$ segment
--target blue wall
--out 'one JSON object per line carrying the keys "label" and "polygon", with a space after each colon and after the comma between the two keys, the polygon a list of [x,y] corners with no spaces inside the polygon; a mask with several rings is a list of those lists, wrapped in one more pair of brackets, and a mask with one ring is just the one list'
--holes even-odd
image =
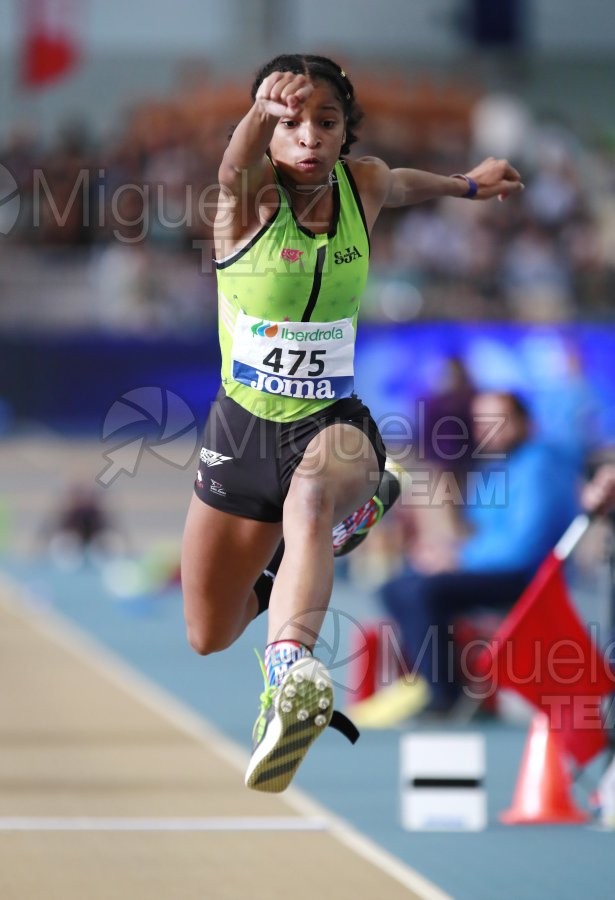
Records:
{"label": "blue wall", "polygon": [[[557,326],[530,326],[503,324],[429,323],[402,326],[360,325],[357,349],[357,389],[379,421],[387,417],[415,417],[418,403],[436,388],[446,356],[460,355],[478,387],[513,388],[527,397],[541,429],[555,438],[573,435],[589,444],[615,444],[615,328],[591,325]],[[39,422],[57,430],[99,432],[109,407],[128,390],[154,385],[177,393],[191,409],[201,425],[218,385],[219,355],[215,334],[198,335],[191,339],[116,337],[95,334],[51,335],[0,335],[0,397],[10,404],[17,422]]]}

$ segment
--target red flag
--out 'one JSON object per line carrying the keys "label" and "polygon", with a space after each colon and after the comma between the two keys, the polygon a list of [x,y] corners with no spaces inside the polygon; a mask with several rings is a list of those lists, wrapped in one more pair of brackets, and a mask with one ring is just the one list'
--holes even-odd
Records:
{"label": "red flag", "polygon": [[600,713],[601,699],[615,690],[615,674],[571,604],[563,574],[563,561],[552,552],[543,563],[532,581],[499,628],[490,644],[478,657],[475,664],[475,675],[482,678],[488,675],[496,686],[514,690],[548,715],[551,729],[559,732],[566,749],[579,764],[584,764],[606,747],[606,736]]}
{"label": "red flag", "polygon": [[81,55],[80,0],[25,0],[20,6],[22,14],[22,34],[21,81],[26,87],[35,88],[50,84],[64,77],[74,69]]}

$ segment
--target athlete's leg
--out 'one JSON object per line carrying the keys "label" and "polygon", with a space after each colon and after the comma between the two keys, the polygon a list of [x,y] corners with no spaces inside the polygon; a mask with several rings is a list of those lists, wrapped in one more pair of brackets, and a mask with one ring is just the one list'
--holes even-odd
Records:
{"label": "athlete's leg", "polygon": [[366,538],[372,529],[391,508],[400,497],[402,488],[401,479],[403,470],[392,461],[387,459],[386,467],[377,490],[372,497],[335,526],[333,530],[333,539],[334,557],[338,558],[349,553],[361,544]]}
{"label": "athlete's leg", "polygon": [[[335,525],[332,531],[333,555],[337,558],[348,554],[361,544],[375,526],[399,499],[402,489],[402,469],[387,458],[386,467],[377,490],[367,502],[358,507],[349,515]],[[259,596],[259,605],[257,616],[268,609],[273,584],[284,552],[284,540],[282,539],[274,555],[256,584],[256,589]]]}
{"label": "athlete's leg", "polygon": [[268,641],[295,640],[311,647],[319,633],[331,594],[333,579],[333,549],[331,535],[333,524],[340,521],[372,496],[379,477],[378,459],[368,436],[355,426],[344,423],[329,425],[313,438],[292,478],[284,506],[284,528],[285,552],[274,584],[270,603]]}
{"label": "athlete's leg", "polygon": [[282,523],[261,522],[234,515],[212,508],[193,495],[187,517],[183,538],[181,571],[185,618],[189,643],[197,653],[205,654],[221,650],[233,643],[257,613],[258,603],[253,587],[280,542]]}
{"label": "athlete's leg", "polygon": [[[285,550],[272,591],[269,613],[269,628],[265,662],[267,683],[261,698],[261,709],[253,729],[253,749],[245,779],[246,786],[263,791],[278,792],[286,788],[312,743],[328,724],[342,725],[333,718],[333,690],[330,677],[324,665],[309,654],[318,636],[331,594],[333,578],[333,549],[331,534],[332,524],[369,499],[379,478],[379,461],[368,436],[355,426],[346,423],[328,425],[311,440],[290,482],[283,512]],[[344,730],[352,742],[358,735],[346,719]]]}

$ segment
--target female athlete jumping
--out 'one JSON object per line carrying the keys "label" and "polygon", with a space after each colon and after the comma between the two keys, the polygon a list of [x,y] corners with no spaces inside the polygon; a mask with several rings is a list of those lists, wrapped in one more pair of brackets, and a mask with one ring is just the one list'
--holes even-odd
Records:
{"label": "female athlete jumping", "polygon": [[258,613],[269,606],[268,639],[264,660],[266,685],[253,735],[253,750],[245,784],[265,792],[285,789],[315,737],[329,724],[345,724],[333,711],[333,693],[327,669],[311,655],[332,593],[335,528],[336,553],[344,552],[346,540],[362,536],[392,498],[384,493],[385,450],[374,420],[354,391],[354,348],[359,306],[368,271],[370,233],[381,210],[447,196],[474,199],[504,198],[523,189],[518,172],[505,160],[488,159],[466,174],[447,177],[407,168],[392,169],[379,158],[347,159],[360,116],[351,82],[343,70],[327,57],[285,54],[263,66],[252,87],[253,104],[232,135],[219,169],[220,192],[215,224],[222,379],[220,391],[207,422],[196,484],[186,523],[182,557],[182,577],[189,642],[198,653],[206,654],[227,648]]}

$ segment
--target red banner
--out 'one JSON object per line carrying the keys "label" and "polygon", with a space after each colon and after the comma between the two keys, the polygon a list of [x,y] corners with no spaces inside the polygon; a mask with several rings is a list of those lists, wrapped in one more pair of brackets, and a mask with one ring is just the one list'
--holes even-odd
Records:
{"label": "red banner", "polygon": [[21,83],[30,88],[38,88],[54,83],[70,74],[77,65],[82,53],[82,30],[81,26],[82,0],[23,0],[19,5],[22,17]]}
{"label": "red banner", "polygon": [[603,653],[592,638],[570,601],[563,573],[563,562],[550,553],[533,580],[497,631],[491,643],[479,657],[474,666],[477,675],[488,676],[497,686],[514,690],[548,715],[551,729],[559,733],[564,746],[578,764],[584,764],[605,748],[607,741],[600,710],[602,698],[615,691],[615,675]]}

